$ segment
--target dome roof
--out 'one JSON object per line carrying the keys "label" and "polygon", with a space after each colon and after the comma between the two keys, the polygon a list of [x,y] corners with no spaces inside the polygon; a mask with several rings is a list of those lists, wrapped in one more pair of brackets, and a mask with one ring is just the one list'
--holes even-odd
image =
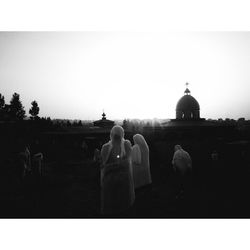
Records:
{"label": "dome roof", "polygon": [[195,98],[190,95],[184,95],[178,102],[176,107],[176,111],[198,110],[200,110],[200,107],[198,102]]}

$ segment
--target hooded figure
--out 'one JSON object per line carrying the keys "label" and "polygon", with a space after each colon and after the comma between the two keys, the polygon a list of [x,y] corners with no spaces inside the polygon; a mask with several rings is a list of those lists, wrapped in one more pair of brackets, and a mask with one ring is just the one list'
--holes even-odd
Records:
{"label": "hooded figure", "polygon": [[192,170],[192,161],[190,156],[189,153],[182,149],[183,148],[179,145],[175,145],[174,150],[175,148],[175,151],[172,162],[173,166],[174,169],[178,177],[179,186],[180,188],[180,192],[178,196],[177,194],[177,197],[181,197],[183,194],[185,188],[185,190],[189,188],[192,182],[191,178]]}
{"label": "hooded figure", "polygon": [[133,135],[134,145],[132,148],[132,156],[133,176],[135,188],[139,188],[147,185],[152,183],[150,170],[149,155],[149,149],[147,144],[143,136],[139,134]]}
{"label": "hooded figure", "polygon": [[175,170],[176,171],[182,176],[186,175],[186,174],[191,172],[192,168],[192,161],[190,155],[185,150],[184,151],[180,145],[175,145],[174,150],[175,148],[175,151],[172,162],[173,166]]}
{"label": "hooded figure", "polygon": [[131,145],[130,141],[124,139],[124,129],[120,126],[116,125],[111,129],[110,136],[110,141],[102,146],[101,153],[101,162],[102,160],[101,169],[101,209],[102,213],[107,214],[118,214],[124,212],[132,206],[135,198],[133,181],[131,161]]}

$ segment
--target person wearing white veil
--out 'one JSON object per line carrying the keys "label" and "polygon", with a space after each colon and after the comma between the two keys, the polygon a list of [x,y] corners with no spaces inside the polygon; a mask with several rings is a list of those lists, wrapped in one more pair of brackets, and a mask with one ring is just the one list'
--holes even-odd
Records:
{"label": "person wearing white veil", "polygon": [[192,168],[192,161],[190,156],[188,152],[182,149],[183,148],[179,145],[175,145],[174,149],[175,151],[172,162],[174,170],[177,171],[183,176],[189,172],[191,172]]}
{"label": "person wearing white veil", "polygon": [[111,130],[110,135],[110,141],[102,146],[101,153],[101,212],[104,214],[117,214],[122,213],[128,210],[133,205],[135,198],[133,179],[132,173],[131,158],[131,145],[130,141],[124,139],[124,131],[122,127],[116,124]]}
{"label": "person wearing white veil", "polygon": [[189,181],[190,183],[190,179],[192,171],[192,160],[188,152],[182,149],[183,148],[179,145],[175,145],[174,149],[175,151],[174,153],[172,162],[174,170],[178,176],[180,188],[180,194],[177,196],[182,196],[184,192],[185,189],[187,189],[188,183]]}
{"label": "person wearing white veil", "polygon": [[137,134],[133,136],[134,145],[132,148],[132,156],[133,176],[135,189],[151,184],[152,182],[150,170],[149,153],[149,148],[144,138],[141,134]]}

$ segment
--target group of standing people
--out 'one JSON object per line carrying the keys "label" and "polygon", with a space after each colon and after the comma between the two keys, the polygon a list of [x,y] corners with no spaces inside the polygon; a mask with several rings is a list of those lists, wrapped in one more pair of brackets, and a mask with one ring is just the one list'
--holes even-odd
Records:
{"label": "group of standing people", "polygon": [[124,139],[124,131],[122,127],[117,125],[111,129],[110,136],[110,141],[103,145],[101,151],[101,210],[103,214],[116,214],[125,212],[131,208],[135,200],[135,189],[141,187],[152,184],[149,161],[149,148],[143,136],[139,134],[133,135],[134,145],[132,146],[130,141]]}
{"label": "group of standing people", "polygon": [[[101,172],[100,176],[101,190],[101,212],[108,215],[125,213],[130,210],[134,203],[135,199],[135,190],[144,187],[149,186],[152,182],[150,169],[149,152],[149,148],[145,139],[141,134],[134,134],[133,139],[134,145],[132,146],[129,140],[124,139],[124,131],[122,127],[116,124],[111,130],[110,135],[110,141],[106,143],[102,146],[100,157],[101,163]],[[192,165],[191,159],[188,153],[182,149],[180,145],[176,145],[175,152],[173,159],[173,164],[174,168],[179,175],[183,177],[186,173],[191,171]]]}

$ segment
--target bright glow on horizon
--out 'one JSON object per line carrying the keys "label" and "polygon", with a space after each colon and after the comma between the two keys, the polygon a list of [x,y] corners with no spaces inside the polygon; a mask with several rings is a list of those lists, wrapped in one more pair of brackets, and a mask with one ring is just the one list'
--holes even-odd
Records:
{"label": "bright glow on horizon", "polygon": [[195,97],[200,105],[202,118],[235,118],[243,117],[250,119],[249,107],[250,79],[250,32],[227,32],[165,33],[149,32],[145,33],[121,32],[0,32],[0,93],[4,95],[8,104],[14,91],[19,93],[27,115],[32,101],[36,100],[40,108],[40,116],[67,119],[100,119],[103,108],[109,119],[140,118],[175,118],[175,110],[176,104],[183,94],[186,82],[190,83],[191,95]]}

